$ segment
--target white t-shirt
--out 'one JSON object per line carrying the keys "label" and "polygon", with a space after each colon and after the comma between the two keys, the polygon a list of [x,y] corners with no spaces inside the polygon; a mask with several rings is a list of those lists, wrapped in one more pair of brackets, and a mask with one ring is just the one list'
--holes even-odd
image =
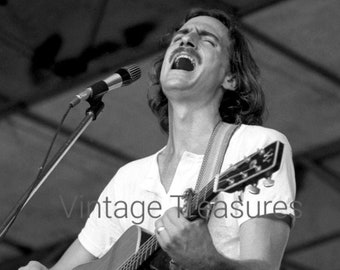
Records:
{"label": "white t-shirt", "polygon": [[[154,223],[169,207],[178,206],[178,197],[188,188],[194,189],[204,155],[199,155],[188,152],[184,152],[178,166],[172,183],[167,194],[160,180],[157,158],[159,151],[154,155],[129,163],[118,170],[116,174],[100,195],[96,206],[78,237],[83,247],[96,257],[102,257],[124,232],[132,225],[138,225],[149,231],[154,232]],[[280,169],[272,175],[275,185],[269,188],[263,186],[264,178],[258,182],[258,186],[261,190],[258,195],[251,194],[247,189],[243,192],[237,191],[233,193],[220,192],[216,199],[215,211],[212,211],[208,226],[216,247],[221,253],[230,258],[238,259],[240,254],[239,228],[241,224],[251,218],[261,215],[279,213],[294,216],[295,180],[291,148],[285,136],[274,130],[257,126],[241,125],[231,139],[222,167],[222,172],[232,164],[234,164],[260,149],[277,140],[284,144],[284,149]],[[232,206],[233,202],[237,202]]]}

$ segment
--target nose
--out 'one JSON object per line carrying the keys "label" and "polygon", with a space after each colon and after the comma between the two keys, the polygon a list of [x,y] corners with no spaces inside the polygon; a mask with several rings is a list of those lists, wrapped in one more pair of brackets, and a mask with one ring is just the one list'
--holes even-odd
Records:
{"label": "nose", "polygon": [[198,39],[198,37],[197,33],[193,32],[191,32],[182,36],[180,46],[196,48]]}

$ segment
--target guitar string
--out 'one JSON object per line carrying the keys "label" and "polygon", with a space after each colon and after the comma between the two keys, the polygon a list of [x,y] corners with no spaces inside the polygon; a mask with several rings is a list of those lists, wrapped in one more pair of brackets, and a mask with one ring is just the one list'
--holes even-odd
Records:
{"label": "guitar string", "polygon": [[145,254],[145,258],[146,256],[145,250],[150,252],[150,256],[154,250],[153,249],[153,245],[155,250],[156,250],[157,246],[157,242],[158,244],[156,237],[154,235],[150,237],[151,239],[147,244],[142,246],[141,251],[141,252],[136,253],[136,257],[135,262],[137,259],[137,266],[141,265],[146,259],[147,258],[143,259],[144,258],[140,256],[144,254]]}
{"label": "guitar string", "polygon": [[[193,201],[195,201],[195,202],[196,209],[200,208],[198,206],[199,201],[205,201],[206,199],[206,197],[209,191],[212,192],[213,190],[214,181],[212,181],[207,184],[206,189],[204,192],[201,192],[194,196]],[[227,177],[227,172],[225,173],[220,175],[219,178],[219,182],[221,183],[230,181],[233,177],[234,179],[232,180],[236,180],[236,177],[241,175],[240,171],[233,175],[228,177],[228,179],[224,179],[222,178]],[[253,173],[255,173],[257,172],[256,168],[252,167],[250,167],[241,171],[244,173],[248,173],[252,171],[256,171],[251,173],[253,174],[253,177],[257,175]],[[242,179],[238,180],[238,183],[248,177],[246,176],[242,176]],[[225,191],[229,188],[227,186],[227,188],[223,190]],[[260,173],[259,173],[260,175],[262,174]],[[231,183],[230,186],[232,185]]]}
{"label": "guitar string", "polygon": [[[194,196],[196,198],[193,200],[197,201],[195,203],[196,208],[198,208],[198,204],[200,200],[204,199],[205,200],[208,192],[213,190],[215,179],[214,179],[210,181],[198,194]],[[222,178],[226,177],[230,172],[230,168],[223,173],[219,175],[219,181],[226,181],[226,180]],[[202,192],[204,189],[204,193]]]}
{"label": "guitar string", "polygon": [[[214,191],[213,190],[215,179],[213,179],[197,194],[194,195],[192,200],[194,208],[198,210],[200,201],[205,201],[207,196],[208,192]],[[228,176],[228,174],[232,173],[232,172],[236,171],[236,174],[233,175],[228,177],[229,179],[236,176],[240,174],[236,169],[236,168],[241,166],[242,164],[246,164],[246,163],[243,159],[242,161],[235,163],[237,164],[232,165],[225,171],[219,175],[219,181],[227,181],[226,179],[222,179]],[[257,155],[257,153],[255,153],[245,158],[251,160],[253,157]],[[250,170],[251,168],[247,168],[246,172]]]}
{"label": "guitar string", "polygon": [[[140,252],[141,248],[137,253],[132,254],[125,263],[118,268],[119,269],[123,270],[124,269],[132,269],[127,267],[133,266],[132,264],[136,263],[135,262],[135,258],[137,254],[138,256],[138,252]],[[149,240],[152,241],[149,239],[153,237],[150,237],[142,246],[143,248],[143,246],[148,244]]]}
{"label": "guitar string", "polygon": [[207,196],[208,192],[210,192],[212,190],[213,186],[213,181],[211,181],[196,195],[195,195],[193,200],[195,209],[198,209],[199,207],[199,203],[205,201],[206,201]]}
{"label": "guitar string", "polygon": [[[192,200],[196,209],[200,208],[199,207],[199,202],[204,201],[206,200],[208,192],[212,192],[213,190],[215,180],[214,179],[210,181],[198,194],[194,195],[193,200]],[[229,174],[231,173],[229,172],[235,171],[235,167],[237,164],[237,167],[244,162],[240,162],[226,170],[226,171],[219,175],[219,181],[226,181],[228,180],[222,178],[228,177],[226,176]],[[229,176],[229,179],[238,175],[240,174],[238,173],[235,175]],[[246,172],[252,169],[253,168],[249,168],[249,169],[244,172]]]}
{"label": "guitar string", "polygon": [[138,254],[143,250],[139,249],[137,253],[135,253],[131,256],[130,257],[128,261],[124,264],[122,269],[133,269],[130,267],[136,268],[134,267],[138,267],[138,260],[137,262],[136,257],[138,257]]}
{"label": "guitar string", "polygon": [[[193,200],[193,207],[194,205],[196,210],[197,209],[199,208],[199,203],[202,202],[206,201],[206,200],[208,193],[209,192],[213,192],[214,184],[215,181],[213,180],[209,182],[198,194],[194,195]],[[219,182],[226,181],[228,180],[224,179],[222,178],[225,177],[226,177],[229,172],[230,171],[226,171],[219,176]],[[239,173],[235,174],[237,175],[232,175],[232,177],[239,175]],[[249,169],[244,172],[246,172],[252,169],[253,168],[249,168]],[[230,177],[229,178],[230,180]]]}
{"label": "guitar string", "polygon": [[[251,162],[246,162],[242,161],[237,163],[237,164],[232,166],[223,173],[219,175],[219,179],[217,180],[221,183],[230,181],[232,178],[235,182],[237,176],[242,176],[240,172],[246,173],[250,173],[248,172],[253,171],[257,172],[256,166],[252,167],[247,167],[247,169],[240,169],[236,169],[237,167],[240,168],[241,165]],[[208,192],[213,192],[214,184],[215,180],[212,180],[197,194],[194,195],[192,200],[193,204],[191,205],[195,207],[196,208],[192,210],[199,209],[199,203],[205,201],[207,197]],[[256,153],[246,158],[249,159],[253,158],[256,154]],[[248,177],[246,176],[241,178],[244,178],[239,180],[238,179],[238,183],[244,179]],[[232,173],[234,172],[234,174],[232,175],[228,175]],[[228,187],[227,188],[223,190],[226,191]],[[224,179],[222,178],[227,178],[228,179]],[[230,182],[230,186],[232,185]]]}
{"label": "guitar string", "polygon": [[[147,255],[145,251],[145,250],[150,252],[149,256],[150,255],[151,255],[153,251],[154,251],[157,249],[157,243],[158,245],[157,239],[155,235],[154,235],[149,238],[153,238],[148,242],[148,245],[143,247],[143,251],[141,255],[143,255],[143,252],[145,256],[146,257],[148,257],[145,255]],[[141,263],[143,263],[147,258],[142,258],[144,257],[139,256],[141,260]],[[154,250],[152,249],[154,248]]]}
{"label": "guitar string", "polygon": [[[155,246],[154,248],[157,249],[157,240],[154,234],[149,239],[145,241],[145,242],[142,246],[137,252],[137,253],[132,254],[126,262],[117,269],[119,269],[123,270],[124,269],[132,269],[130,268],[126,268],[132,266],[134,267],[136,263],[136,267],[140,266],[139,265],[140,255],[140,253],[144,252],[145,249],[150,251],[150,256],[152,253],[152,247]],[[142,260],[140,264],[144,262]],[[151,250],[150,248],[151,245]]]}

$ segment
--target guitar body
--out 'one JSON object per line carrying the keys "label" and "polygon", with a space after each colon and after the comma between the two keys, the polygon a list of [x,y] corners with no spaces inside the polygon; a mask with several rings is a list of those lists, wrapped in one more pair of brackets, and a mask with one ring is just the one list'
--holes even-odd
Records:
{"label": "guitar body", "polygon": [[141,266],[137,267],[132,264],[129,266],[125,265],[124,267],[121,266],[128,261],[132,255],[136,253],[146,240],[147,240],[152,236],[148,232],[137,226],[131,226],[118,240],[105,255],[101,258],[85,264],[78,266],[72,270],[110,270],[127,269],[150,270],[169,270],[169,265],[170,257],[166,253],[161,250],[154,252]]}

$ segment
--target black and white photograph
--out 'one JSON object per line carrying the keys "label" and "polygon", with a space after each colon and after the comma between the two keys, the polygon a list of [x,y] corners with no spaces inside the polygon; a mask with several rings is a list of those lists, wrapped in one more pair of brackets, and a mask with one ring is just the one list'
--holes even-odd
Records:
{"label": "black and white photograph", "polygon": [[99,0],[36,0],[32,1],[0,0],[0,270],[304,270],[340,270],[340,239],[340,4],[339,0]]}

